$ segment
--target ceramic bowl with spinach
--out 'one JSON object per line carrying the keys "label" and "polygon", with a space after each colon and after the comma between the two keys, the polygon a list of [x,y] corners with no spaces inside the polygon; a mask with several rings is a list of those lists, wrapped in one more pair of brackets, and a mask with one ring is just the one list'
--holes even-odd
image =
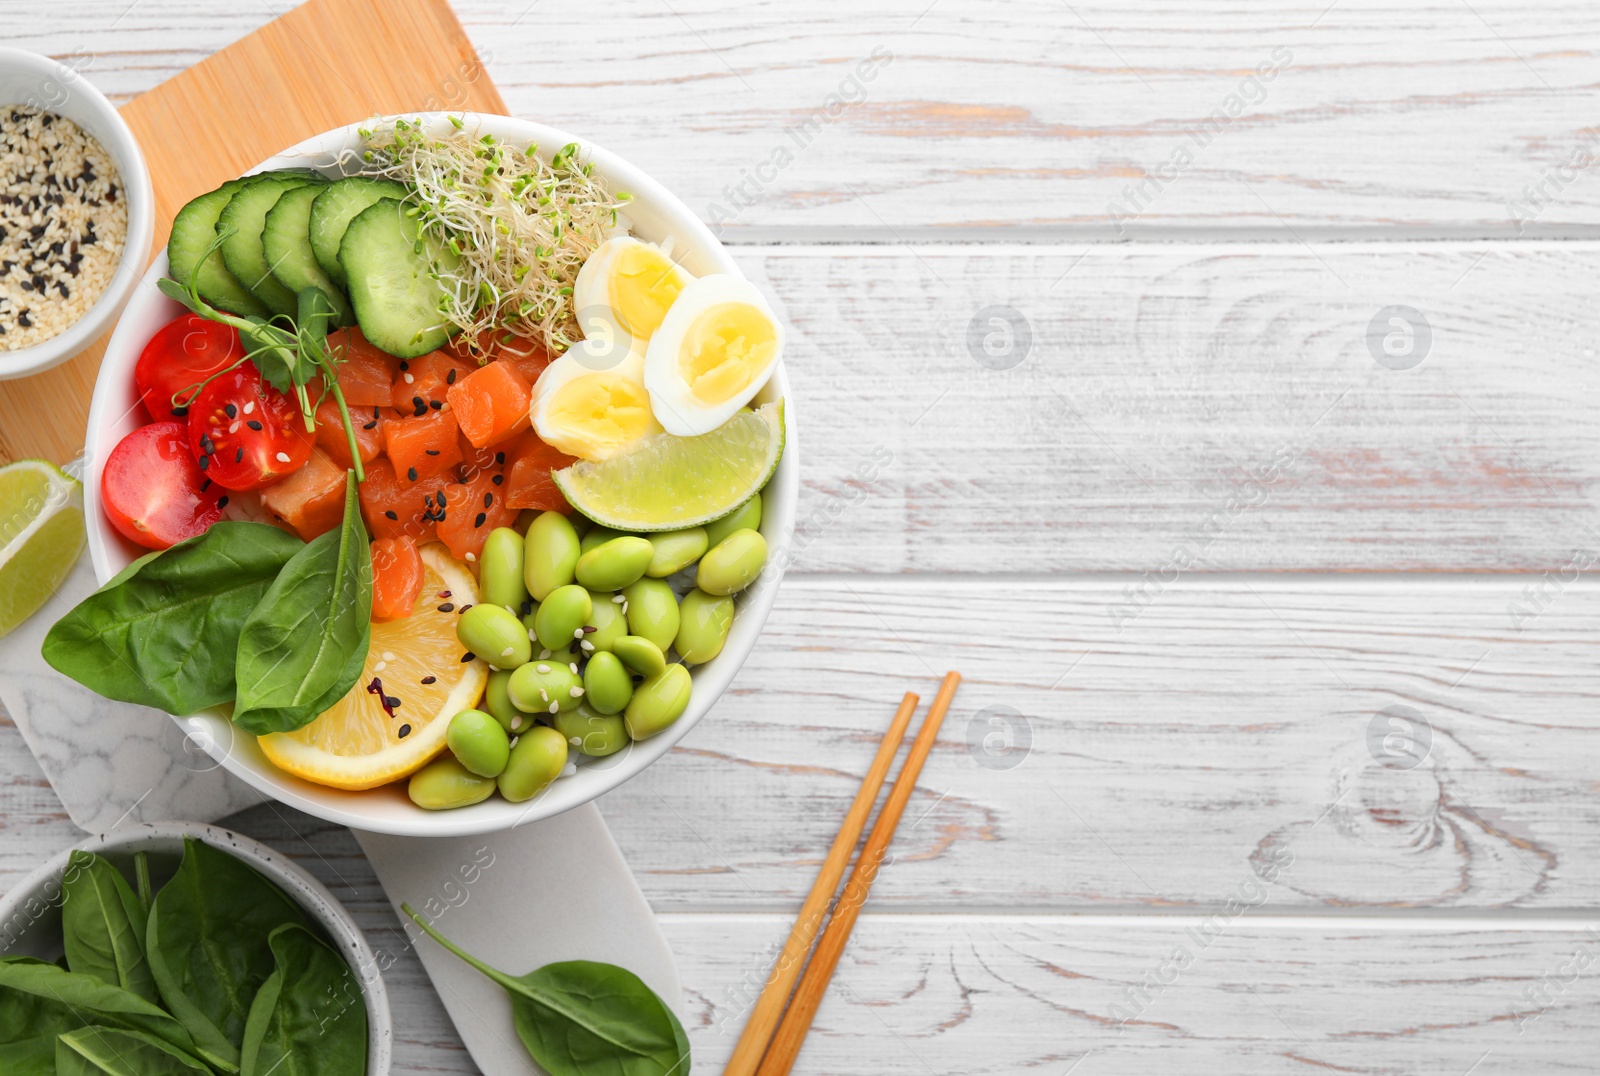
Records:
{"label": "ceramic bowl with spinach", "polygon": [[392,1031],[387,996],[374,955],[345,909],[306,871],[254,841],[218,827],[175,823],[135,825],[87,840],[49,860],[0,898],[0,1054],[29,1074],[123,1072],[243,1073],[294,1070],[293,1053],[313,1050],[326,1071],[388,1076]]}

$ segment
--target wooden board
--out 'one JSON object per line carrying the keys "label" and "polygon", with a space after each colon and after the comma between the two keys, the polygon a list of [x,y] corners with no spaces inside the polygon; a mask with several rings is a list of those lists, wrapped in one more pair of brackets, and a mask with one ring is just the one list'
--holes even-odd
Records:
{"label": "wooden board", "polygon": [[[446,0],[312,0],[126,104],[121,111],[145,153],[156,195],[156,224],[152,256],[165,244],[173,215],[185,202],[309,136],[378,114],[446,108],[502,113],[506,108]],[[32,378],[0,383],[0,462],[31,456],[64,462],[81,451],[88,407],[104,344],[104,338],[67,364]]]}

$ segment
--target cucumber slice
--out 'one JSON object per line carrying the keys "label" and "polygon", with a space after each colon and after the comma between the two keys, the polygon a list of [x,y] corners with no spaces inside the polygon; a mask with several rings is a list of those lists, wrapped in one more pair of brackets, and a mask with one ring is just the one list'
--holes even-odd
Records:
{"label": "cucumber slice", "polygon": [[460,261],[456,253],[421,235],[417,221],[405,213],[402,202],[386,198],[366,208],[351,221],[341,241],[339,257],[348,281],[348,293],[363,335],[377,347],[400,358],[418,357],[442,346],[456,329],[442,318],[439,305],[445,291],[432,274],[434,265],[451,270]]}
{"label": "cucumber slice", "polygon": [[274,278],[262,244],[262,235],[266,214],[285,191],[312,182],[307,178],[285,176],[275,173],[263,173],[246,178],[223,209],[217,223],[218,235],[224,235],[221,251],[226,268],[264,305],[274,314],[293,316],[297,309],[297,296]]}
{"label": "cucumber slice", "polygon": [[339,261],[339,248],[346,229],[354,217],[376,202],[384,198],[403,199],[408,193],[406,186],[400,182],[369,177],[349,177],[337,181],[320,191],[312,206],[309,229],[311,246],[316,260],[329,278],[341,287],[348,286],[344,269]]}
{"label": "cucumber slice", "polygon": [[171,277],[186,288],[193,283],[202,298],[213,306],[239,316],[267,316],[270,312],[226,267],[220,251],[214,250],[202,265],[201,257],[215,238],[218,218],[233,195],[244,183],[240,180],[230,180],[217,189],[193,199],[179,210],[174,219],[168,245]]}
{"label": "cucumber slice", "polygon": [[308,230],[311,204],[323,192],[318,185],[309,184],[285,191],[265,215],[262,236],[263,250],[274,277],[289,291],[297,293],[306,287],[317,287],[329,296],[334,308],[334,323],[341,326],[354,324],[354,315],[342,290],[331,281],[315,259],[310,245]]}

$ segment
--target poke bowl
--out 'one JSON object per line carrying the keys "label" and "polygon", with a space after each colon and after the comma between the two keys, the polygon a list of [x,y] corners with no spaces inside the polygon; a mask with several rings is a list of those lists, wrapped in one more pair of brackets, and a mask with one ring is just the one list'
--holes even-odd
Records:
{"label": "poke bowl", "polygon": [[[794,522],[799,470],[779,320],[706,226],[679,199],[615,154],[544,125],[502,116],[430,113],[400,118],[397,137],[500,146],[516,168],[552,170],[608,193],[611,215],[572,287],[547,289],[570,327],[557,343],[528,324],[427,337],[405,289],[461,290],[502,286],[429,236],[431,212],[457,209],[452,193],[411,213],[412,200],[362,197],[335,249],[349,295],[346,320],[290,291],[290,317],[263,314],[219,345],[216,324],[188,320],[209,309],[198,280],[235,234],[292,226],[355,173],[389,119],[327,131],[267,160],[223,192],[218,239],[197,243],[181,212],[172,239],[136,289],[104,355],[89,416],[84,472],[88,543],[101,594],[142,584],[125,602],[172,601],[188,587],[224,589],[276,556],[261,589],[228,591],[244,624],[218,642],[192,623],[152,645],[200,666],[187,689],[159,669],[131,669],[128,653],[107,652],[106,610],[53,628],[46,659],[105,695],[96,668],[132,682],[120,697],[175,712],[210,679],[237,677],[238,696],[173,716],[191,739],[247,784],[304,812],[354,828],[401,835],[446,836],[492,832],[561,813],[613,789],[661,757],[708,713],[752,649],[775,598]],[[156,540],[126,502],[167,481],[127,467],[125,444],[154,429],[144,459],[184,457],[186,529]],[[142,361],[162,337],[202,367],[192,383],[152,403]],[[338,471],[338,498],[276,495],[331,459]],[[270,396],[290,419],[266,430],[289,441],[227,444],[229,434],[259,430]],[[236,493],[228,468],[247,464],[269,471],[283,460],[287,474]],[[515,781],[505,761],[537,740],[550,749]],[[348,613],[366,563],[371,625]],[[459,446],[405,436],[447,420]],[[309,449],[296,429],[297,406],[323,420]],[[361,388],[360,354],[395,380]],[[361,715],[339,739],[322,730],[334,712]],[[745,319],[707,344],[707,318]],[[332,356],[308,375],[292,373],[298,355]],[[247,191],[270,187],[266,225]],[[427,640],[431,657],[411,657],[412,640]],[[363,228],[389,242],[363,248]],[[578,713],[600,734],[573,728]],[[200,206],[203,229],[220,217]],[[307,725],[305,713],[338,699]],[[412,248],[424,269],[405,268]]]}

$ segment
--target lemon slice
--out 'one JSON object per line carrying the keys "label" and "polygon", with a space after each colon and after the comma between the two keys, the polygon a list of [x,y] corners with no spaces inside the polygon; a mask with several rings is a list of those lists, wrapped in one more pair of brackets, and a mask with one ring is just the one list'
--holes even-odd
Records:
{"label": "lemon slice", "polygon": [[24,460],[0,468],[0,637],[10,632],[44,604],[60,586],[83,551],[86,541],[82,487],[80,482],[43,460]]}
{"label": "lemon slice", "polygon": [[684,437],[663,433],[643,439],[628,453],[601,461],[583,461],[554,472],[554,480],[565,497],[579,512],[600,524],[620,531],[647,532],[693,527],[726,515],[760,490],[775,472],[784,448],[783,401],[778,400],[753,411],[740,411],[715,431],[700,436]]}
{"label": "lemon slice", "polygon": [[[457,608],[478,601],[472,573],[440,545],[431,543],[420,548],[424,569],[423,587],[410,617],[372,624],[370,645],[361,679],[342,699],[312,722],[293,732],[268,734],[257,739],[264,754],[279,768],[310,781],[347,790],[365,790],[412,774],[443,750],[450,717],[477,704],[487,683],[488,667],[481,659],[462,663],[463,649],[456,635],[457,612],[440,612],[438,607],[447,601]],[[375,678],[381,682],[383,695],[400,700],[391,718],[377,693],[367,690]]]}

